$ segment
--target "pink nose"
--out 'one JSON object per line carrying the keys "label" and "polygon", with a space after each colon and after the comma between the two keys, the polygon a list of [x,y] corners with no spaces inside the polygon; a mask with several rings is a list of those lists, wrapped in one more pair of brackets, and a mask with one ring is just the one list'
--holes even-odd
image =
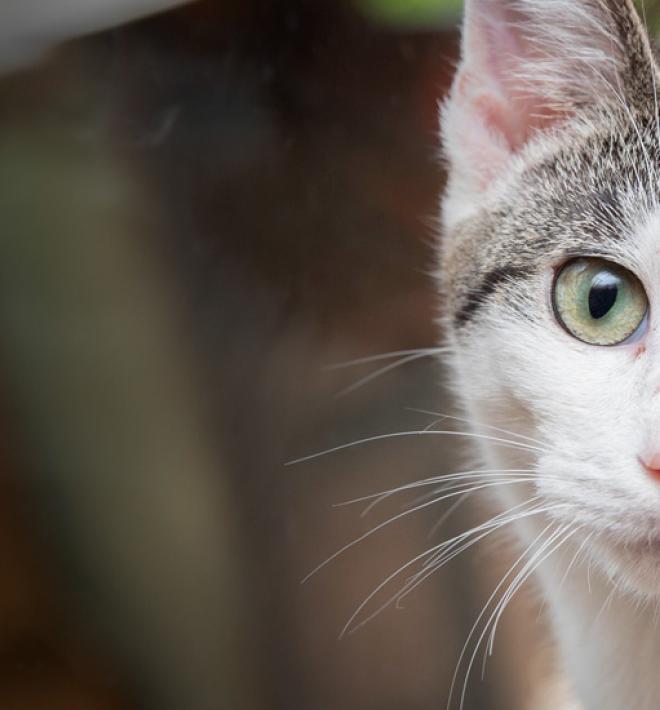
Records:
{"label": "pink nose", "polygon": [[660,481],[660,451],[656,451],[649,455],[641,456],[640,461],[651,477]]}

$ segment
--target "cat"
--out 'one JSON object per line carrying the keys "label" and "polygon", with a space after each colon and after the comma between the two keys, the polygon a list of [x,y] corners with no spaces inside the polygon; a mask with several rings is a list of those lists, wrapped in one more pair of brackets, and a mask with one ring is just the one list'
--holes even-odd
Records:
{"label": "cat", "polygon": [[442,142],[448,167],[448,184],[443,198],[440,281],[454,390],[472,426],[476,455],[489,471],[479,480],[508,482],[496,488],[503,515],[526,550],[506,584],[522,582],[533,571],[548,606],[559,653],[574,694],[568,706],[594,710],[649,710],[660,707],[660,332],[660,73],[643,18],[630,0],[466,0],[461,56],[456,78],[441,111]]}

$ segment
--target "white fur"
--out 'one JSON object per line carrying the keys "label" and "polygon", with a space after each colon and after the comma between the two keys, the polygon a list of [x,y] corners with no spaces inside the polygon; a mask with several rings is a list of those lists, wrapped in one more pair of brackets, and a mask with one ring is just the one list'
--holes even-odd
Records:
{"label": "white fur", "polygon": [[[569,336],[558,323],[549,300],[555,262],[541,263],[541,275],[532,279],[534,319],[523,318],[509,304],[490,299],[467,331],[450,331],[456,387],[477,433],[482,425],[504,427],[541,442],[543,451],[504,448],[485,440],[479,442],[481,456],[488,469],[537,469],[537,480],[529,491],[515,485],[501,495],[503,507],[511,507],[538,493],[545,504],[558,506],[551,516],[573,534],[562,554],[553,554],[539,566],[537,577],[549,605],[565,668],[584,710],[654,710],[660,706],[660,484],[649,476],[638,457],[660,450],[660,212],[654,195],[639,195],[645,181],[637,179],[622,198],[630,228],[606,246],[612,259],[635,273],[645,288],[650,304],[648,329],[642,340],[614,347],[594,347]],[[467,4],[463,63],[443,115],[443,134],[450,166],[450,182],[444,205],[444,223],[449,235],[464,222],[515,190],[527,166],[556,150],[560,143],[592,129],[578,114],[581,104],[597,105],[605,91],[622,99],[619,72],[625,60],[625,50],[613,33],[604,6],[595,0],[472,0]],[[572,133],[556,132],[552,121],[537,125],[522,99],[532,95],[534,104],[569,118]],[[532,518],[515,523],[522,543],[528,546],[547,524]],[[500,49],[507,57],[494,67],[488,59]],[[576,707],[574,698],[561,705],[562,710]],[[654,170],[646,161],[637,174]]]}
{"label": "white fur", "polygon": [[[559,643],[569,672],[588,710],[651,710],[660,706],[660,630],[657,625],[657,605],[660,592],[660,485],[646,474],[636,457],[650,446],[660,450],[660,249],[660,212],[643,224],[631,243],[628,261],[647,289],[652,308],[645,353],[638,355],[638,344],[598,349],[575,340],[559,327],[548,303],[541,322],[536,326],[505,316],[494,307],[485,316],[475,346],[455,345],[460,355],[453,365],[460,379],[459,387],[475,422],[506,427],[543,441],[551,452],[539,456],[480,443],[489,468],[520,468],[530,464],[538,466],[538,488],[547,502],[565,504],[568,508],[555,514],[560,521],[584,527],[575,544],[588,532],[596,532],[587,557],[580,559],[559,589],[566,565],[552,559],[538,571],[544,593],[550,601]],[[625,548],[649,537],[657,538],[647,556]],[[529,522],[519,526],[520,537],[528,544],[540,530]],[[539,281],[539,304],[547,304],[547,281]],[[614,583],[620,591],[600,613]],[[509,492],[503,502],[508,507],[522,501]],[[592,565],[590,585],[587,581],[587,563]]]}

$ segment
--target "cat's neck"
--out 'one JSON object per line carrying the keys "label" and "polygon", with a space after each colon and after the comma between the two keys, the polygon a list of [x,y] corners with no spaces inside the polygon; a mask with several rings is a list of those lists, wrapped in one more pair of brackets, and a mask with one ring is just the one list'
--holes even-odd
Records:
{"label": "cat's neck", "polygon": [[[600,572],[588,568],[588,562],[583,559],[576,562],[566,575],[567,565],[574,556],[578,543],[571,543],[572,548],[552,557],[539,568],[537,574],[552,620],[552,624],[565,671],[575,688],[585,710],[656,710],[660,697],[660,635],[658,609],[655,605],[641,605],[629,594],[619,589]],[[631,705],[630,698],[637,698],[636,704]]]}
{"label": "cat's neck", "polygon": [[[611,579],[595,564],[590,564],[589,546],[578,534],[561,544],[555,553],[549,555],[535,570],[536,582],[540,587],[557,646],[559,666],[574,689],[579,705],[569,704],[570,709],[596,710],[656,710],[660,705],[660,604],[645,603]],[[542,515],[520,519],[513,526],[522,548],[532,551],[525,559],[533,557],[533,550],[539,548],[539,539],[547,539],[548,519]],[[526,468],[531,465],[526,454],[499,450],[486,446],[486,458],[496,468]],[[500,490],[498,496],[504,510],[522,505],[534,495],[533,487],[526,489],[516,485],[515,492],[509,487]]]}

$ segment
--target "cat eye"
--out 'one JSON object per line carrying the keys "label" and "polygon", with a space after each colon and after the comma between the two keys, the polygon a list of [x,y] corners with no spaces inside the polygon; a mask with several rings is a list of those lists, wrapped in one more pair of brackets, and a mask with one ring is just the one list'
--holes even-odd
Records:
{"label": "cat eye", "polygon": [[638,278],[625,268],[601,258],[578,258],[567,263],[560,271],[555,280],[552,297],[554,311],[559,322],[569,334],[588,344],[606,346],[621,344],[633,336],[645,324],[648,307],[648,300],[643,287]]}

